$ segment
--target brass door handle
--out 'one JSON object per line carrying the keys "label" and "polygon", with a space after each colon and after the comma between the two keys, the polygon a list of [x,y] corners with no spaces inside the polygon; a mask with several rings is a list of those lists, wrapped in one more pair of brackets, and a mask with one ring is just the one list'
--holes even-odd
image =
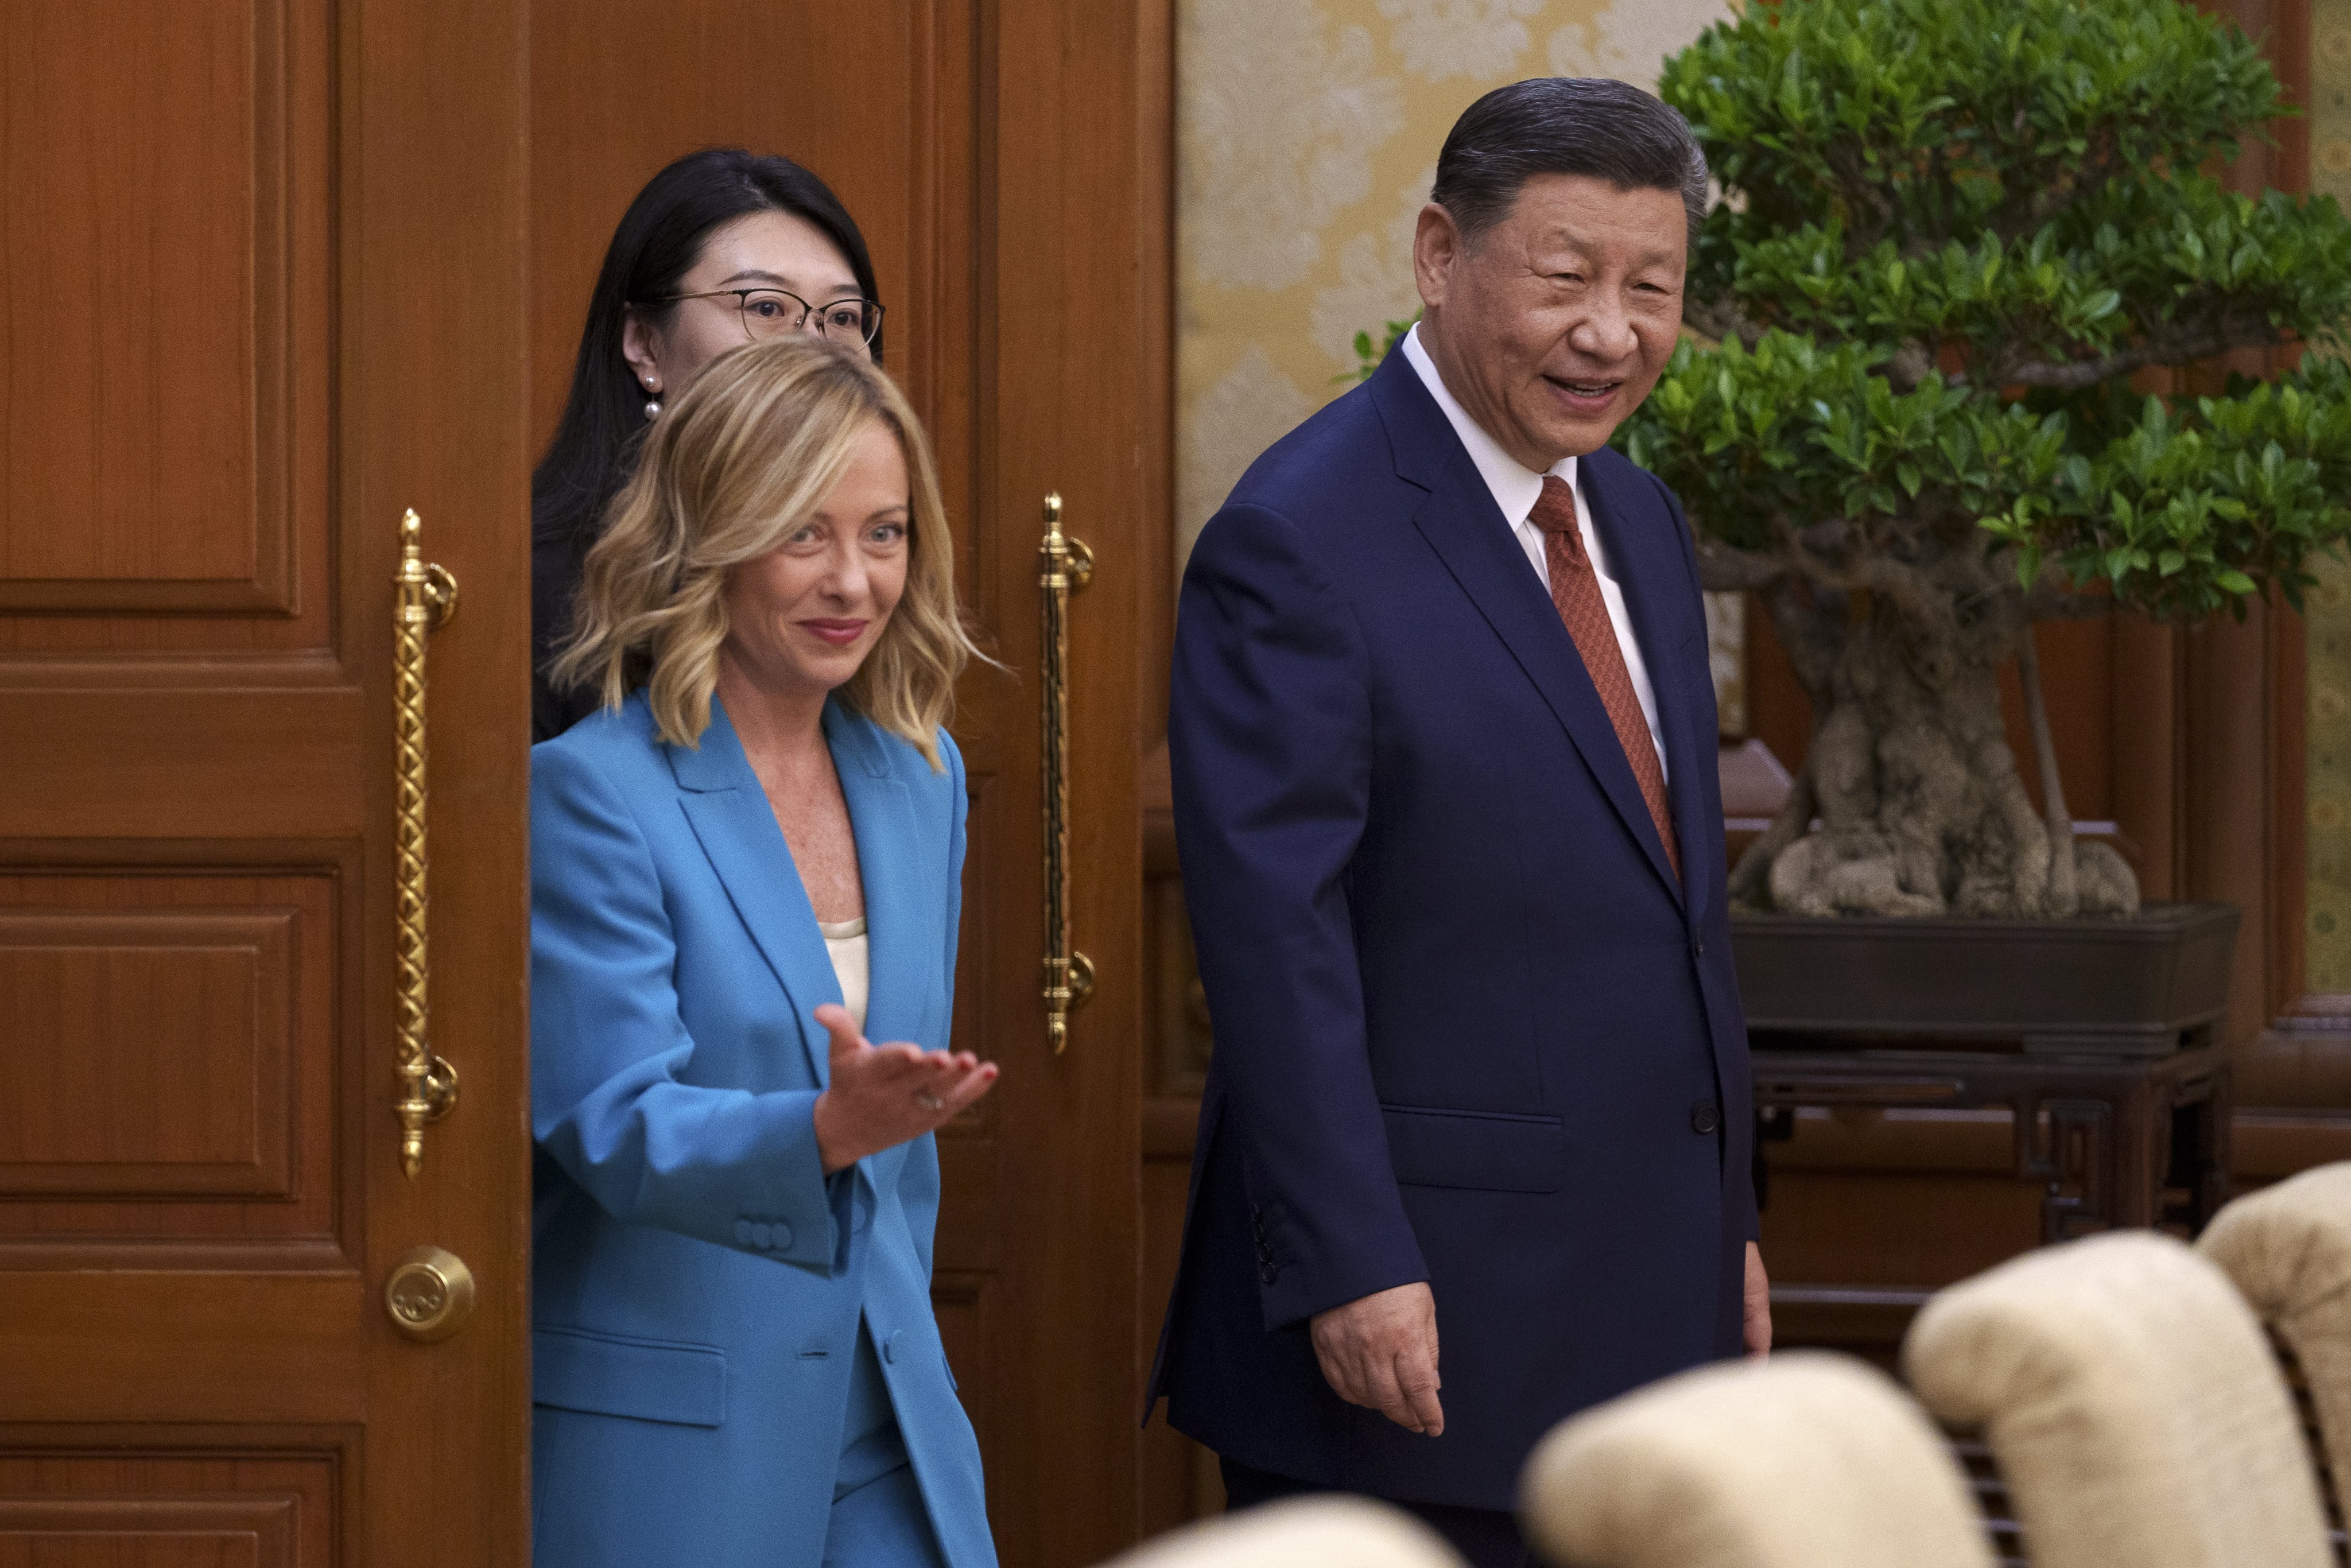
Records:
{"label": "brass door handle", "polygon": [[402,559],[395,580],[396,925],[399,1075],[402,1092],[394,1108],[402,1127],[401,1159],[404,1174],[413,1180],[423,1167],[424,1127],[454,1109],[458,1094],[457,1072],[431,1051],[428,1037],[428,904],[426,647],[429,635],[455,616],[457,581],[444,567],[422,559],[420,517],[410,508],[401,521]]}
{"label": "brass door handle", "polygon": [[1061,531],[1061,497],[1052,493],[1044,501],[1045,533],[1040,547],[1040,588],[1042,591],[1041,689],[1042,805],[1045,935],[1043,989],[1050,1047],[1057,1056],[1067,1048],[1069,1012],[1090,997],[1094,979],[1092,963],[1071,945],[1068,841],[1070,811],[1069,675],[1068,601],[1071,594],[1087,585],[1093,569],[1092,552],[1084,543]]}
{"label": "brass door handle", "polygon": [[409,1338],[426,1343],[446,1339],[459,1330],[471,1314],[475,1301],[475,1283],[468,1267],[458,1257],[436,1246],[419,1246],[400,1255],[387,1279],[383,1296],[387,1312],[396,1328]]}

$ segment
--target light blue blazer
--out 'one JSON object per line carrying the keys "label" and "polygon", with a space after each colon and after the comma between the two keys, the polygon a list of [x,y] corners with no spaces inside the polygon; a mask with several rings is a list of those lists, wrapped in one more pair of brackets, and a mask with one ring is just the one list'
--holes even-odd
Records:
{"label": "light blue blazer", "polygon": [[[733,726],[717,705],[697,750],[661,744],[641,694],[532,750],[534,1239],[534,1537],[541,1568],[820,1568],[862,1313],[923,1495],[950,1568],[993,1568],[977,1442],[957,1396],[928,1298],[940,1166],[929,1134],[823,1176],[811,1110],[828,1078],[827,1036],[811,1011],[841,997],[808,896]],[[935,774],[914,747],[832,703],[822,720],[853,823],[870,928],[870,1040],[948,1045],[967,796],[961,757],[942,733],[946,771]]]}

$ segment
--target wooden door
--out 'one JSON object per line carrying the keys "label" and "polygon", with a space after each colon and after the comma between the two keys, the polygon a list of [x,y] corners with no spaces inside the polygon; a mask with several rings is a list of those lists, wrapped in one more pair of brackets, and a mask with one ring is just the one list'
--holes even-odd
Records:
{"label": "wooden door", "polygon": [[[517,0],[9,0],[0,6],[0,143],[8,212],[0,240],[0,1564],[510,1567],[527,1561],[525,842],[528,585],[524,352],[524,39]],[[462,610],[430,643],[431,1045],[462,1074],[461,1102],[430,1131],[416,1177],[402,1174],[396,1071],[393,587],[399,518],[421,511],[426,551],[460,581]],[[395,1331],[384,1298],[396,1258],[429,1244],[470,1264],[477,1304],[455,1336],[427,1345]]]}
{"label": "wooden door", "polygon": [[[939,449],[963,597],[1008,673],[977,667],[963,685],[955,730],[970,768],[970,838],[954,1041],[1003,1063],[1002,1082],[977,1111],[941,1135],[946,1190],[934,1301],[987,1468],[991,1514],[1003,1562],[1027,1568],[1071,1568],[1112,1555],[1138,1531],[1139,1343],[1159,1303],[1139,1300],[1141,848],[1134,781],[1150,635],[1165,597],[1168,15],[1165,0],[878,0],[850,6],[771,0],[579,0],[534,13],[532,47],[534,435],[542,441],[557,417],[601,251],[630,197],[663,162],[701,145],[732,143],[797,157],[833,184],[869,239],[887,313],[887,368],[907,385]],[[1098,569],[1071,605],[1072,936],[1100,977],[1060,1056],[1048,1049],[1042,996],[1039,548],[1048,492],[1065,497],[1067,529],[1092,548]]]}

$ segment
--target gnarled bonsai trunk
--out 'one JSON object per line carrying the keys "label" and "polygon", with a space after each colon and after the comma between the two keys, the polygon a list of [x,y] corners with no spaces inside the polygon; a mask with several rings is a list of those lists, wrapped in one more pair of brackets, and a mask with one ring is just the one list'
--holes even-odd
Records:
{"label": "gnarled bonsai trunk", "polygon": [[2139,903],[2135,876],[2108,845],[2076,841],[2057,818],[2064,809],[2043,720],[2034,727],[2053,810],[2046,818],[2030,800],[2005,736],[1997,676],[2001,662],[2023,653],[2029,692],[2038,695],[2022,595],[1995,579],[1979,553],[1953,551],[1937,560],[1895,565],[1853,592],[1812,592],[1783,583],[1771,591],[1771,609],[1815,705],[1815,727],[1804,768],[1782,817],[1750,851],[1734,880],[1734,896],[1790,913],[2031,917],[2130,915]]}

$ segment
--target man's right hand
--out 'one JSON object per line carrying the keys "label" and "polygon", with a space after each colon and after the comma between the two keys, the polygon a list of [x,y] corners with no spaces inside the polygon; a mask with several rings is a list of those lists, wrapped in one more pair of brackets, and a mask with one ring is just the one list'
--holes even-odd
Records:
{"label": "man's right hand", "polygon": [[1439,1400],[1438,1343],[1432,1291],[1425,1281],[1388,1289],[1313,1315],[1310,1333],[1323,1375],[1334,1392],[1350,1403],[1379,1410],[1407,1430],[1433,1437],[1442,1434],[1444,1420]]}

